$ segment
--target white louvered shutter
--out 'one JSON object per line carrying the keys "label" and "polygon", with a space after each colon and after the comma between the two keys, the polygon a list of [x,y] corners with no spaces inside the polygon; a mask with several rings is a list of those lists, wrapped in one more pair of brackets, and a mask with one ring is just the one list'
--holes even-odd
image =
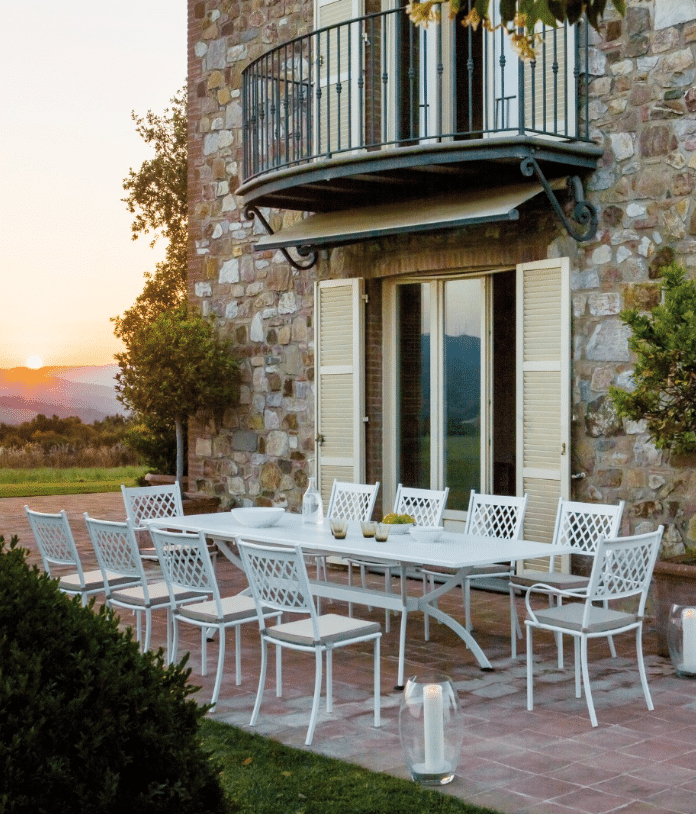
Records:
{"label": "white louvered shutter", "polygon": [[320,281],[315,288],[315,323],[316,411],[317,437],[316,455],[318,485],[327,507],[334,479],[350,482],[365,482],[364,445],[364,324],[363,279],[357,279]]}
{"label": "white louvered shutter", "polygon": [[526,539],[551,542],[559,497],[569,498],[570,476],[570,320],[569,262],[568,257],[518,265],[517,273],[517,494],[529,493],[529,500],[523,533]]}

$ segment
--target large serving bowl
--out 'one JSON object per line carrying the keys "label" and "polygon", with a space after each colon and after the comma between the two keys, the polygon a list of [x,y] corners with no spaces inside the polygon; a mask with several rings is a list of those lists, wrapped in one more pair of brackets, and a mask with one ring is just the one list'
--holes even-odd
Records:
{"label": "large serving bowl", "polygon": [[439,539],[444,530],[443,526],[411,526],[410,531],[410,535],[415,541],[424,543],[433,542]]}
{"label": "large serving bowl", "polygon": [[249,507],[232,509],[231,514],[235,521],[243,525],[256,528],[273,526],[279,521],[285,510],[283,508],[269,507]]}

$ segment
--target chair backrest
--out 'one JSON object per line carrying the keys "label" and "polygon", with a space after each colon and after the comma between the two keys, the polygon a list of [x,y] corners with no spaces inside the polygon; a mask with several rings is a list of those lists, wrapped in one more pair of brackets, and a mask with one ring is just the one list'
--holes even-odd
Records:
{"label": "chair backrest", "polygon": [[26,513],[43,562],[44,570],[51,576],[51,565],[68,566],[74,568],[79,576],[80,584],[83,589],[85,584],[83,571],[77,547],[65,511],[57,513],[42,513],[31,510],[25,505],[24,509]]}
{"label": "chair backrest", "polygon": [[132,525],[129,521],[121,522],[102,520],[91,518],[87,513],[83,514],[88,531],[107,590],[107,596],[111,591],[109,584],[109,575],[125,576],[139,580],[144,589],[147,601],[147,582],[142,561]]}
{"label": "chair backrest", "polygon": [[127,487],[122,484],[121,489],[127,517],[136,529],[142,528],[142,520],[147,519],[157,519],[163,517],[172,517],[183,516],[183,508],[181,492],[178,482],[172,484],[144,487]]}
{"label": "chair backrest", "polygon": [[309,615],[312,620],[315,642],[320,639],[316,611],[301,547],[270,546],[239,540],[238,545],[243,565],[257,608],[261,630],[265,629],[265,621],[263,617],[262,608],[277,610],[289,613]]}
{"label": "chair backrest", "polygon": [[479,494],[471,490],[465,533],[474,535],[504,539],[517,539],[521,538],[528,497],[527,493],[522,497]]}
{"label": "chair backrest", "polygon": [[218,616],[223,617],[220,593],[205,534],[201,532],[194,534],[186,532],[175,532],[151,526],[150,531],[164,579],[168,587],[173,602],[175,589],[189,590],[212,596],[216,603]]}
{"label": "chair backrest", "polygon": [[623,599],[639,596],[640,600],[637,613],[639,619],[643,614],[654,567],[662,537],[664,527],[660,526],[656,531],[627,537],[601,540],[597,547],[589,583],[585,611],[586,623],[592,602]]}
{"label": "chair backrest", "polygon": [[379,488],[381,482],[377,482],[373,485],[352,483],[334,480],[326,517],[331,518],[361,521],[366,521],[371,519]]}
{"label": "chair backrest", "polygon": [[560,499],[558,509],[554,534],[554,544],[573,546],[576,553],[594,556],[599,542],[603,539],[613,539],[618,537],[624,508],[624,500],[616,504],[593,504]]}
{"label": "chair backrest", "polygon": [[438,526],[442,524],[442,519],[449,491],[449,486],[443,490],[435,490],[407,487],[399,483],[393,511],[397,514],[408,514],[413,516],[417,525]]}

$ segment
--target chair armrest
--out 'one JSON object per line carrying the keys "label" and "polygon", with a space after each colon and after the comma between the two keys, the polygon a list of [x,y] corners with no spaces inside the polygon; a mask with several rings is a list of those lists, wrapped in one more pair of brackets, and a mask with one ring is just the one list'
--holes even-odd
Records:
{"label": "chair armrest", "polygon": [[542,582],[532,584],[525,593],[525,603],[527,612],[533,621],[537,622],[537,617],[530,603],[530,599],[533,593],[542,593],[540,594],[580,599],[586,598],[587,594],[585,590],[573,589],[563,590]]}

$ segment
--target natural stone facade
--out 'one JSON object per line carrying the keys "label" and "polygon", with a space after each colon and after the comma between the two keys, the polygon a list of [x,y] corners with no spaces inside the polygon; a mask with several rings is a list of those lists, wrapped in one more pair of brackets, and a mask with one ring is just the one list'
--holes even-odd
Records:
{"label": "natural stone facade", "polygon": [[[217,319],[220,332],[233,339],[241,362],[242,382],[239,405],[230,406],[220,426],[192,426],[189,470],[198,490],[220,494],[224,504],[251,502],[299,506],[314,448],[313,366],[314,361],[313,286],[316,277],[363,276],[369,283],[383,276],[407,273],[426,255],[429,269],[473,268],[560,256],[571,257],[573,365],[573,471],[584,476],[573,481],[574,499],[596,501],[627,500],[623,531],[643,531],[665,522],[668,548],[696,547],[696,479],[692,460],[670,458],[653,447],[641,423],[618,421],[607,395],[610,385],[629,386],[632,364],[620,312],[625,307],[651,308],[660,299],[660,267],[673,256],[696,273],[696,208],[693,198],[696,168],[696,4],[691,0],[629,0],[624,19],[608,8],[601,35],[594,34],[589,64],[592,77],[587,108],[594,140],[605,148],[599,167],[586,181],[589,199],[599,208],[600,226],[595,240],[581,245],[568,238],[543,205],[529,210],[517,228],[498,224],[454,230],[439,236],[396,237],[325,253],[312,273],[295,271],[278,252],[255,253],[251,248],[263,229],[246,219],[235,196],[242,160],[241,71],[250,61],[277,44],[312,29],[313,5],[309,0],[295,3],[270,0],[189,0],[190,221],[190,285],[192,302]],[[368,480],[380,479],[381,412],[379,342],[368,341]],[[298,213],[266,212],[275,230],[298,219]],[[370,296],[370,309],[380,308],[376,284]]]}

